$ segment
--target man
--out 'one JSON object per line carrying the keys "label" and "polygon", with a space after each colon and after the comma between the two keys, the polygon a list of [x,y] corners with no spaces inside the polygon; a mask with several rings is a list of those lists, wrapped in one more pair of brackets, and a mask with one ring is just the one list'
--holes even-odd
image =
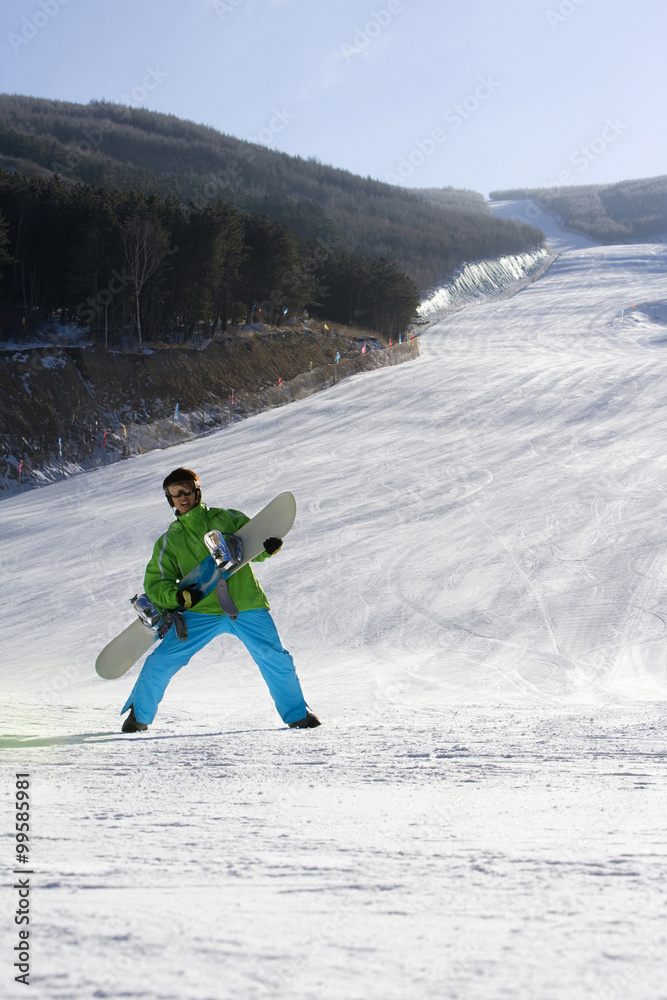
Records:
{"label": "man", "polygon": [[[293,728],[313,728],[321,724],[306,705],[291,655],[283,648],[271,616],[267,599],[249,564],[238,570],[228,581],[229,596],[239,613],[234,619],[222,610],[215,591],[204,597],[196,589],[179,589],[179,582],[210,553],[203,540],[206,533],[215,529],[228,535],[235,532],[250,519],[239,511],[208,507],[203,503],[199,478],[191,469],[177,468],[165,478],[162,488],[177,518],[156,543],[145,573],[144,588],[147,596],[158,607],[181,612],[187,626],[187,638],[183,641],[173,626],[147,658],[121,713],[130,712],[121,729],[126,733],[146,730],[154,718],[167,686],[174,674],[217,635],[228,633],[239,637],[257,664],[283,721]],[[261,562],[282,547],[282,539],[270,538],[264,542],[265,551],[252,561]]]}

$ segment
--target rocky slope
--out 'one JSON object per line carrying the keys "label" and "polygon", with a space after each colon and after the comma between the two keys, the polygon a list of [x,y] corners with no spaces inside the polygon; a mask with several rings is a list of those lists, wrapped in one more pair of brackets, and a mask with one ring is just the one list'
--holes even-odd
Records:
{"label": "rocky slope", "polygon": [[214,339],[198,348],[154,347],[139,353],[110,352],[98,347],[36,347],[6,351],[0,371],[0,497],[15,493],[19,487],[18,466],[23,461],[21,478],[23,490],[155,447],[165,447],[272,406],[280,405],[327,387],[356,372],[406,360],[418,354],[418,341],[390,347],[370,340],[367,353],[361,352],[361,342],[345,333],[333,331],[252,330]]}

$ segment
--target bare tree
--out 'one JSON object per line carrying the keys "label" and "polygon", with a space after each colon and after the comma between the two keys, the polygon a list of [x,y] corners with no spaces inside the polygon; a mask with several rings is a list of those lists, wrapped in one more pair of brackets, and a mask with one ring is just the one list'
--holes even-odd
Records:
{"label": "bare tree", "polygon": [[142,345],[140,302],[141,292],[146,282],[158,268],[163,260],[170,252],[167,235],[161,227],[150,219],[136,217],[129,220],[123,230],[122,236],[125,259],[133,281],[135,296],[135,312],[134,319],[137,327],[140,349]]}

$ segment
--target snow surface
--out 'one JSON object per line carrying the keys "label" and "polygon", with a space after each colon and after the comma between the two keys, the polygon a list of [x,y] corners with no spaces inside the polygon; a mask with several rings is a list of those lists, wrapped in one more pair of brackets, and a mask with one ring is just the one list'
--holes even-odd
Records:
{"label": "snow surface", "polygon": [[[351,378],[324,392],[202,438],[9,499],[0,504],[5,601],[2,624],[3,779],[0,991],[17,998],[26,988],[14,982],[13,773],[32,775],[32,998],[134,997],[149,1000],[421,1000],[425,997],[467,1000],[658,1000],[665,997],[665,785],[666,617],[667,345],[623,312],[663,300],[667,251],[664,246],[578,247],[563,250],[544,277],[509,300],[482,304],[451,316],[422,336],[419,360]],[[308,701],[324,722],[316,731],[284,728],[247,653],[230,639],[214,642],[173,680],[154,725],[144,735],[120,736],[118,712],[137,672],[108,683],[92,669],[98,649],[133,618],[128,598],[139,588],[151,547],[171,517],[158,485],[178,463],[199,471],[207,501],[254,512],[280,490],[293,490],[300,508],[282,553],[258,568],[283,640],[295,657]]]}
{"label": "snow surface", "polygon": [[490,201],[489,206],[491,211],[498,216],[534,226],[543,232],[551,249],[558,252],[589,248],[599,245],[586,235],[567,230],[551,215],[547,213],[531,199],[522,199],[514,201]]}

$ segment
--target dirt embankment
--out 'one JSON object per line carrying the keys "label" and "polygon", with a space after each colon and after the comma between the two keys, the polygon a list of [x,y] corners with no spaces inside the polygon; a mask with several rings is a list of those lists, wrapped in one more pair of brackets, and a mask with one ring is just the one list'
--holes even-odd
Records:
{"label": "dirt embankment", "polygon": [[[201,349],[153,347],[141,353],[118,353],[90,347],[43,347],[5,352],[0,371],[0,497],[18,490],[18,466],[22,459],[22,488],[44,484],[65,473],[72,473],[158,446],[180,441],[244,416],[306,396],[360,371],[407,360],[419,354],[418,341],[362,352],[357,340],[336,332],[257,331],[214,339]],[[173,420],[177,404],[180,416]]]}

